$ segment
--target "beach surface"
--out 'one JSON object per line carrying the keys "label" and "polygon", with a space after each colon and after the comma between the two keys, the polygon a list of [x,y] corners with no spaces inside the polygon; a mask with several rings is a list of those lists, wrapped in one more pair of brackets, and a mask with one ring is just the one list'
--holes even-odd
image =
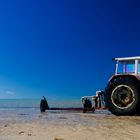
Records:
{"label": "beach surface", "polygon": [[26,110],[22,111],[12,110],[0,110],[0,140],[56,140],[139,140],[140,138],[140,117],[138,116],[117,116],[113,115],[109,112],[107,110],[103,110],[95,111],[95,113],[85,113],[73,111],[48,111],[44,113],[40,113],[39,111],[30,110],[26,111]]}

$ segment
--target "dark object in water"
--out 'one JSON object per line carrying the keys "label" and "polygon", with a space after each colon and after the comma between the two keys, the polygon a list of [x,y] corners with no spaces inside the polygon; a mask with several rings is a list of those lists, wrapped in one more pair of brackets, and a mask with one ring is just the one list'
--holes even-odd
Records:
{"label": "dark object in water", "polygon": [[57,108],[53,107],[55,108],[50,108],[45,97],[43,95],[43,99],[41,99],[40,104],[40,110],[41,112],[45,112],[45,110],[67,110],[71,111],[69,110],[74,111],[81,111],[84,109],[82,108],[72,108],[74,107],[68,108],[59,108],[55,107]]}
{"label": "dark object in water", "polygon": [[46,99],[43,95],[43,99],[41,99],[40,104],[40,110],[41,112],[45,112],[46,109],[49,109],[49,107]]}
{"label": "dark object in water", "polygon": [[82,108],[76,108],[70,107],[72,108],[68,107],[70,108],[57,108],[53,107],[55,108],[49,108],[49,110],[69,110],[78,111],[82,111],[84,109]]}

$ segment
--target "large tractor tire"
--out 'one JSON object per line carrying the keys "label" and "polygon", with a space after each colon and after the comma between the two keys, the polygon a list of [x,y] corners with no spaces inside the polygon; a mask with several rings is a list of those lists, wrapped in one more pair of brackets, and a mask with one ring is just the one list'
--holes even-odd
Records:
{"label": "large tractor tire", "polygon": [[114,114],[119,116],[122,115],[133,115],[137,113],[138,113],[139,106],[140,102],[140,96],[139,92],[138,85],[137,83],[133,81],[123,80],[117,80],[119,79],[115,80],[107,86],[106,91],[106,100],[107,106],[109,110],[110,111]]}

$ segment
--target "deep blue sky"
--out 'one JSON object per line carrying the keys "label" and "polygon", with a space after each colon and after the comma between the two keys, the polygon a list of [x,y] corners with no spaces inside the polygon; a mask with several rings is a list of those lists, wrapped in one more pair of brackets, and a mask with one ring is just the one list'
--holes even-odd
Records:
{"label": "deep blue sky", "polygon": [[84,95],[91,95],[95,94],[95,91],[99,89],[103,89],[111,75],[114,74],[114,64],[112,61],[112,57],[135,56],[140,55],[140,5],[139,1],[133,0],[86,0],[68,0],[70,1],[62,0],[25,0],[21,1],[17,0],[1,0],[0,3],[0,98],[40,98],[44,95],[49,98],[79,98]]}

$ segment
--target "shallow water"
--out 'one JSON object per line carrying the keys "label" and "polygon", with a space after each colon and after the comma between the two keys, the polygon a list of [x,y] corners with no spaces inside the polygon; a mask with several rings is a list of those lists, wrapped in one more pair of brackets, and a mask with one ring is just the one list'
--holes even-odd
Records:
{"label": "shallow water", "polygon": [[[139,125],[140,119],[140,117],[138,116],[116,116],[112,114],[107,110],[96,110],[94,113],[92,112],[83,113],[82,111],[78,111],[56,110],[49,110],[43,113],[40,112],[39,105],[39,100],[14,100],[0,100],[0,106],[1,104],[0,111],[0,124],[3,125],[10,123],[23,123],[28,122],[26,123],[34,122],[38,122],[41,124],[46,123],[64,125],[76,125],[81,124],[85,126],[95,126],[103,124],[106,124],[106,122],[112,123],[125,124],[129,123],[130,124],[134,124]],[[66,106],[65,104],[69,105],[69,107],[72,107],[71,104],[75,102],[74,107],[77,107],[78,102],[80,103],[79,101],[75,100],[69,100],[69,102],[64,104],[64,102],[58,102],[63,104],[60,106]],[[55,103],[54,101],[53,106],[57,105]],[[10,106],[11,104],[11,108]]]}
{"label": "shallow water", "polygon": [[19,109],[4,110],[0,110],[0,136],[1,136],[3,140],[11,140],[20,139],[24,140],[28,137],[32,140],[44,139],[49,140],[54,140],[54,138],[60,138],[64,139],[71,140],[71,138],[75,140],[79,139],[82,140],[89,140],[93,139],[98,140],[98,139],[103,140],[139,140],[140,138],[139,132],[140,126],[140,117],[138,116],[116,116],[110,113],[109,111],[105,110],[97,110],[93,113],[94,112],[83,113],[79,111],[66,111],[56,110],[52,111],[50,110],[43,113],[40,112],[39,109],[35,108],[24,108],[21,109],[17,108]]}
{"label": "shallow water", "polygon": [[[62,125],[63,124],[69,125],[70,124],[72,125],[81,124],[89,126],[92,124],[93,126],[93,122],[92,120],[93,116],[95,118],[109,116],[113,116],[109,111],[105,110],[99,110],[94,112],[84,113],[81,111],[71,111],[53,110],[49,110],[43,113],[40,112],[39,108],[17,108],[15,109],[1,109],[0,112],[0,122],[4,123],[2,124],[9,123],[17,123],[34,122],[38,121],[40,123],[60,124]],[[97,122],[96,120],[95,125]]]}

